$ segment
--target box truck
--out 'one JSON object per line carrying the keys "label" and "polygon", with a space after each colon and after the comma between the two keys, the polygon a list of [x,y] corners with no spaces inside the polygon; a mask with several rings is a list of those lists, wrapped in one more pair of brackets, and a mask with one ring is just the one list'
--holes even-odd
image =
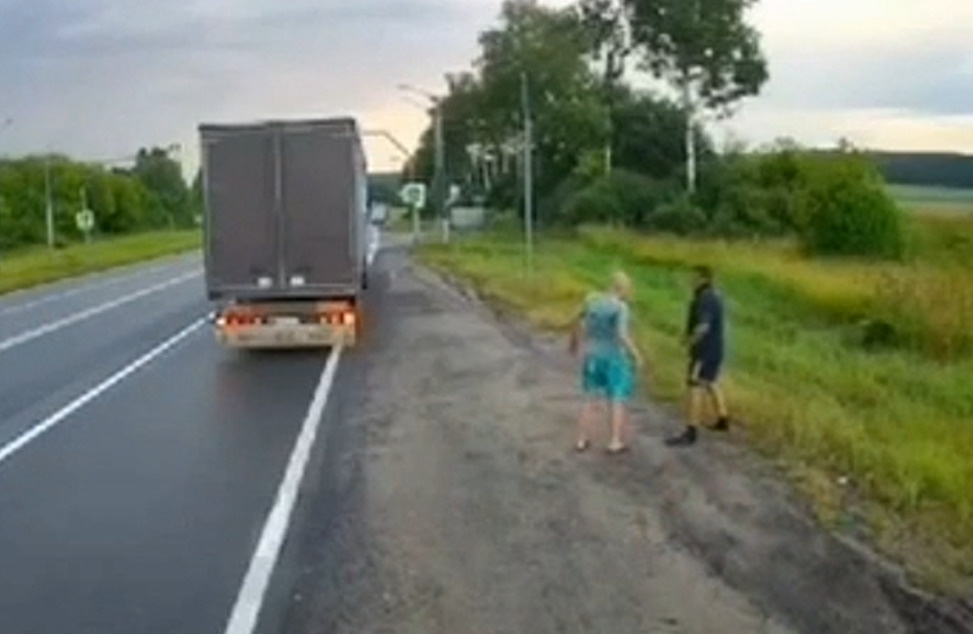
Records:
{"label": "box truck", "polygon": [[230,347],[267,348],[354,345],[360,334],[363,292],[368,282],[368,212],[366,163],[358,125],[352,117],[308,120],[272,121],[244,124],[201,124],[199,128],[204,209],[204,265],[207,297],[217,305],[211,317],[217,340]]}

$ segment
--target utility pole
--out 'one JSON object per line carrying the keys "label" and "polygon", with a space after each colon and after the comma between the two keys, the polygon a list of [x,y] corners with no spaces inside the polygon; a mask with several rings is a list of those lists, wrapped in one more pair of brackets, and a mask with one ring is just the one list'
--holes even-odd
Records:
{"label": "utility pole", "polygon": [[[682,99],[686,117],[685,143],[687,178],[687,190],[690,195],[695,194],[697,179],[697,164],[695,132],[696,113],[695,94],[695,75],[691,67],[685,67],[682,72]],[[701,21],[702,9],[700,0],[690,0],[692,4],[691,9],[691,14],[693,22],[693,28],[698,29]]]}
{"label": "utility pole", "polygon": [[[82,185],[79,192],[80,202],[80,211],[83,215],[89,211],[86,186]],[[84,230],[85,243],[90,245],[91,237],[91,230]]]}
{"label": "utility pole", "polygon": [[46,209],[46,219],[47,245],[49,249],[55,249],[54,211],[51,172],[51,156],[49,150],[45,156],[45,187]]}
{"label": "utility pole", "polygon": [[448,232],[447,228],[448,218],[446,207],[446,196],[447,186],[445,172],[445,154],[443,124],[442,99],[437,97],[433,99],[434,109],[433,108],[435,144],[435,200],[443,241],[448,241]]}
{"label": "utility pole", "polygon": [[524,126],[523,158],[524,180],[524,214],[526,249],[527,270],[530,276],[533,272],[533,173],[532,150],[533,140],[532,117],[530,108],[529,89],[527,74],[523,72],[521,76],[522,92],[522,103]]}
{"label": "utility pole", "polygon": [[683,80],[682,95],[686,118],[685,143],[687,178],[687,189],[689,194],[695,193],[697,176],[697,164],[695,134],[695,105],[693,101],[693,97],[691,79],[688,73]]}

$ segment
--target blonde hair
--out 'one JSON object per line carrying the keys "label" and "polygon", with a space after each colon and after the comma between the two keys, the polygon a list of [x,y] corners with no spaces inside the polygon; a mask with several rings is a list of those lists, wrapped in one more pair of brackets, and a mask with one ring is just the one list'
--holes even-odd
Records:
{"label": "blonde hair", "polygon": [[623,294],[630,292],[632,289],[632,282],[630,277],[623,271],[619,269],[613,272],[611,278],[611,287],[615,292]]}

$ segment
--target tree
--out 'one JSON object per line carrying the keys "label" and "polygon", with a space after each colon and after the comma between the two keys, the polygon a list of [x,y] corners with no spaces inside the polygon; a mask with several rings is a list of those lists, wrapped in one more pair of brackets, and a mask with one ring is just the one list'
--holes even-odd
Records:
{"label": "tree", "polygon": [[[684,136],[680,131],[685,121],[685,113],[679,105],[668,99],[649,93],[637,93],[623,87],[616,98],[611,124],[616,132],[613,139],[612,150],[614,161],[618,167],[650,176],[658,180],[670,180],[683,175],[684,157]],[[705,159],[715,155],[711,139],[698,124],[694,137],[696,155]]]}
{"label": "tree", "polygon": [[698,107],[716,112],[718,116],[729,116],[733,105],[745,97],[757,94],[769,77],[766,59],[761,51],[759,33],[745,21],[745,12],[758,0],[623,0],[626,9],[633,41],[640,49],[645,66],[657,77],[665,80],[679,90],[686,113],[685,138],[687,170],[687,189],[694,191],[696,183],[696,163],[694,134],[695,112]]}
{"label": "tree", "polygon": [[594,59],[602,64],[602,82],[607,87],[616,87],[622,82],[626,68],[626,62],[632,51],[624,6],[620,0],[580,0],[578,7],[582,23],[590,38],[591,53]]}
{"label": "tree", "polygon": [[[130,174],[122,170],[107,171],[100,166],[74,161],[62,156],[55,156],[50,158],[52,193],[58,241],[79,240],[81,236],[76,227],[74,215],[81,207],[83,195],[87,197],[88,206],[95,212],[99,230],[107,233],[120,234],[138,231],[160,226],[158,212],[153,223],[152,209],[158,210],[160,204],[156,195]],[[30,156],[21,159],[0,161],[0,239],[0,247],[11,248],[43,243],[46,239],[45,217],[44,210],[46,205],[45,158]]]}
{"label": "tree", "polygon": [[481,55],[476,63],[483,91],[484,128],[499,155],[520,145],[522,124],[522,82],[526,76],[534,121],[536,174],[539,194],[550,190],[571,173],[580,157],[593,148],[603,147],[607,137],[607,117],[597,89],[598,81],[586,58],[591,50],[590,36],[575,8],[558,9],[544,6],[533,0],[506,0],[501,11],[501,25],[480,35]]}
{"label": "tree", "polygon": [[615,111],[618,98],[628,92],[624,82],[627,61],[632,51],[631,39],[629,35],[624,6],[620,0],[581,0],[578,7],[583,25],[590,37],[590,53],[594,61],[602,65],[601,82],[602,97],[607,111],[608,125],[605,158],[606,171],[610,171],[613,163],[613,148],[618,139],[615,126]]}
{"label": "tree", "polygon": [[190,207],[194,223],[196,223],[196,219],[204,214],[205,210],[205,197],[203,189],[203,173],[201,168],[198,168],[194,176],[190,189]]}
{"label": "tree", "polygon": [[[589,64],[590,36],[574,8],[551,8],[533,0],[505,0],[498,25],[479,35],[480,53],[471,72],[450,76],[449,94],[442,103],[449,175],[469,188],[491,190],[493,202],[506,207],[516,203],[517,180],[522,164],[522,86],[526,76],[534,121],[534,156],[537,191],[541,196],[571,174],[580,158],[593,149],[605,146],[607,138],[607,116],[598,91],[598,80]],[[415,174],[428,175],[432,161],[432,132],[427,129],[407,169]]]}
{"label": "tree", "polygon": [[189,227],[192,223],[191,214],[190,193],[182,174],[179,163],[172,159],[167,151],[161,148],[143,149],[138,150],[135,166],[132,173],[156,198],[158,204],[152,205],[160,216],[157,220],[172,227],[177,223]]}

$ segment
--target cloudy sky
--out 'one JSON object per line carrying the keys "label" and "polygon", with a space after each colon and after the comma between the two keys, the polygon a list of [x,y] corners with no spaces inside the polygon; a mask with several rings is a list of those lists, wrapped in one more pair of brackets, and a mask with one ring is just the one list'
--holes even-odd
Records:
{"label": "cloudy sky", "polygon": [[[196,165],[195,126],[199,121],[229,121],[271,117],[353,113],[366,128],[387,129],[411,147],[425,123],[425,112],[395,89],[403,81],[432,90],[441,89],[443,72],[466,68],[476,53],[476,33],[497,16],[498,0],[0,0],[0,155],[51,148],[92,159],[123,157],[141,145],[183,143],[186,168]],[[843,135],[867,147],[973,151],[973,3],[968,0],[763,0],[753,17],[763,33],[773,77],[761,97],[747,102],[728,128],[734,136],[754,143],[785,135],[810,143],[830,143]],[[378,139],[367,143],[372,168],[397,167],[396,148]]]}

